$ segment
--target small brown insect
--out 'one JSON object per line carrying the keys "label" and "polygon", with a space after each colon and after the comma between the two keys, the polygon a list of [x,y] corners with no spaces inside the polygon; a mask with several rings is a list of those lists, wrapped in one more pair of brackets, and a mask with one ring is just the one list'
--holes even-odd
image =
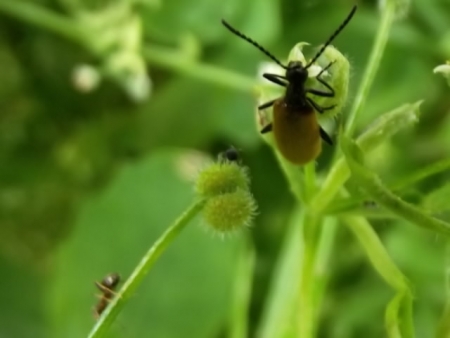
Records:
{"label": "small brown insect", "polygon": [[108,305],[111,300],[115,295],[114,289],[119,285],[120,279],[120,275],[116,273],[111,273],[104,277],[101,282],[95,282],[95,284],[102,293],[103,294],[99,295],[100,299],[96,306],[94,310],[94,315],[97,320]]}

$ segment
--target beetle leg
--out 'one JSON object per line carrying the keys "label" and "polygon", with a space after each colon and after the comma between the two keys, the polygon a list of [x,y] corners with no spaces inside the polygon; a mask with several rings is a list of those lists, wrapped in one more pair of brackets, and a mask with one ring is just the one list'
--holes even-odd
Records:
{"label": "beetle leg", "polygon": [[335,105],[324,107],[319,106],[317,103],[310,98],[306,98],[307,100],[313,107],[316,111],[322,114],[324,112],[328,110],[330,110],[336,107],[336,105]]}
{"label": "beetle leg", "polygon": [[263,104],[258,107],[258,110],[263,110],[270,107],[278,100],[276,99],[272,100],[271,100]]}
{"label": "beetle leg", "polygon": [[285,77],[281,75],[268,73],[264,73],[263,76],[266,79],[272,82],[281,86],[285,87],[289,84],[285,82],[287,81]]}
{"label": "beetle leg", "polygon": [[325,97],[334,97],[335,95],[335,91],[333,87],[329,85],[326,81],[321,78],[321,75],[333,65],[334,61],[331,61],[327,66],[322,69],[316,77],[317,80],[329,90],[329,92],[325,92],[320,90],[312,89],[308,89],[305,91],[315,95]]}
{"label": "beetle leg", "polygon": [[332,139],[331,138],[322,127],[318,127],[321,129],[319,129],[320,135],[323,140],[330,145],[333,145]]}
{"label": "beetle leg", "polygon": [[272,123],[271,123],[267,125],[260,131],[262,135],[263,134],[270,132],[271,130],[272,132],[273,127]]}

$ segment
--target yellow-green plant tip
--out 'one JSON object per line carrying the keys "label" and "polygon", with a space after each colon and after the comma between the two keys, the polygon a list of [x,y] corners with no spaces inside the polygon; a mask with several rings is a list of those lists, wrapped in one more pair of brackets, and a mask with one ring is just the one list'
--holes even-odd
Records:
{"label": "yellow-green plant tip", "polygon": [[379,7],[380,11],[391,10],[385,7],[390,6],[392,6],[392,10],[394,11],[394,15],[395,19],[399,20],[405,18],[408,14],[410,7],[411,1],[409,0],[379,0],[378,5],[379,3]]}
{"label": "yellow-green plant tip", "polygon": [[256,208],[256,204],[251,194],[247,190],[239,189],[233,192],[215,196],[207,200],[202,212],[204,220],[207,226],[216,233],[225,234],[230,234],[235,232],[250,225],[255,214]]}
{"label": "yellow-green plant tip", "polygon": [[449,85],[450,85],[450,64],[448,60],[447,63],[439,66],[435,67],[433,71],[436,74],[441,74],[446,78]]}
{"label": "yellow-green plant tip", "polygon": [[291,50],[288,57],[288,62],[293,61],[300,61],[304,66],[306,63],[306,59],[303,53],[303,49],[305,46],[309,46],[310,44],[306,42],[300,42],[296,44]]}
{"label": "yellow-green plant tip", "polygon": [[195,189],[200,198],[207,198],[216,196],[222,194],[233,192],[239,189],[248,190],[249,186],[249,179],[245,168],[233,162],[228,161],[221,163],[215,163],[207,167],[200,172],[196,182],[196,185]]}

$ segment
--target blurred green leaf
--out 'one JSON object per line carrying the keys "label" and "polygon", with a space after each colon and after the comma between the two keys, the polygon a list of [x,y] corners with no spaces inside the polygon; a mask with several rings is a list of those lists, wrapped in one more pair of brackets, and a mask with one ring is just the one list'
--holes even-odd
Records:
{"label": "blurred green leaf", "polygon": [[30,267],[25,265],[18,265],[6,258],[0,258],[0,319],[0,337],[17,338],[41,338],[48,337],[45,326],[44,300],[45,282],[43,265],[36,269],[30,269]]}

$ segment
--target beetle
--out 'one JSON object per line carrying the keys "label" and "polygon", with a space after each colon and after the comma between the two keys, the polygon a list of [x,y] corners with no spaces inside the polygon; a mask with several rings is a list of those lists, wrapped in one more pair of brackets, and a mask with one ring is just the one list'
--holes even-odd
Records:
{"label": "beetle", "polygon": [[119,274],[115,273],[111,273],[103,278],[101,282],[95,282],[95,284],[102,293],[100,296],[100,299],[94,310],[94,316],[98,319],[114,296],[115,292],[114,291],[120,282],[121,278]]}
{"label": "beetle", "polygon": [[287,66],[283,64],[265,48],[233,27],[223,19],[222,24],[234,34],[253,45],[285,70],[285,75],[266,73],[262,74],[264,78],[276,84],[286,88],[284,96],[274,99],[259,106],[257,110],[263,110],[273,106],[273,121],[259,131],[263,134],[273,131],[277,147],[283,156],[292,163],[298,165],[304,165],[316,159],[319,155],[322,149],[321,139],[332,145],[331,137],[320,127],[315,112],[322,113],[335,107],[334,105],[324,107],[315,102],[309,95],[324,97],[335,97],[334,88],[320,76],[334,64],[333,60],[319,72],[315,77],[328,91],[305,87],[308,76],[308,70],[350,21],[357,9],[356,4],[346,18],[306,66],[299,61],[290,61]]}

